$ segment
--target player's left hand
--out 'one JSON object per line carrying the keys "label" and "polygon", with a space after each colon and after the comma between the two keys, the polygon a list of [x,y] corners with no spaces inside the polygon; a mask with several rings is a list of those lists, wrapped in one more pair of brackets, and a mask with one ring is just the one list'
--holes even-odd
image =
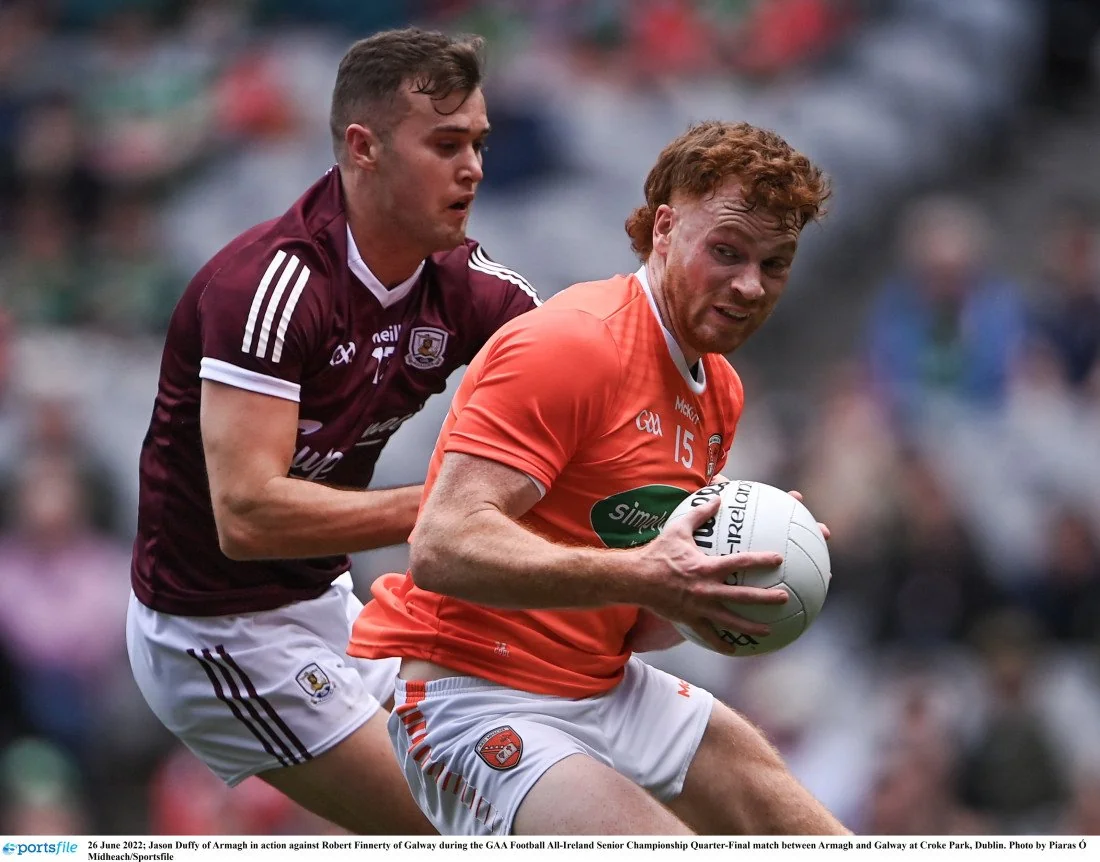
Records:
{"label": "player's left hand", "polygon": [[[822,533],[825,540],[828,541],[830,537],[830,531],[826,524],[822,522],[817,522],[817,524]],[[787,492],[793,497],[800,502],[804,502],[802,494],[796,490],[792,490]]]}
{"label": "player's left hand", "polygon": [[642,607],[635,624],[626,635],[625,648],[633,652],[645,652],[669,649],[684,641],[684,637],[670,621]]}

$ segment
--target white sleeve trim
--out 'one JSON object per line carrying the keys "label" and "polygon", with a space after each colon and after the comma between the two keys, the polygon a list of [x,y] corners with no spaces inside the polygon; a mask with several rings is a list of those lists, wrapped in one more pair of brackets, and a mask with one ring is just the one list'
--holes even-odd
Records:
{"label": "white sleeve trim", "polygon": [[527,280],[517,272],[493,261],[489,258],[479,244],[473,250],[468,261],[468,265],[470,269],[489,275],[513,284],[530,297],[536,306],[542,305],[542,301],[535,290]]}
{"label": "white sleeve trim", "polygon": [[530,475],[525,473],[527,477],[535,486],[539,493],[540,499],[546,496],[547,487],[539,480]]}
{"label": "white sleeve trim", "polygon": [[200,364],[199,377],[260,394],[268,395],[296,402],[300,401],[300,385],[275,377],[239,367],[219,359],[203,357]]}

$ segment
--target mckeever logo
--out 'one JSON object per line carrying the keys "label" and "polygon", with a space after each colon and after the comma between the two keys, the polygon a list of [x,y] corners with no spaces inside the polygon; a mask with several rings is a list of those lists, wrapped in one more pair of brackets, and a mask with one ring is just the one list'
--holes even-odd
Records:
{"label": "mckeever logo", "polygon": [[698,425],[700,421],[699,414],[691,404],[682,397],[678,395],[675,399],[675,410],[690,420],[693,424]]}
{"label": "mckeever logo", "polygon": [[608,548],[629,548],[649,542],[656,537],[674,509],[688,494],[686,490],[668,485],[647,485],[607,497],[594,504],[590,513],[590,520],[594,531]]}

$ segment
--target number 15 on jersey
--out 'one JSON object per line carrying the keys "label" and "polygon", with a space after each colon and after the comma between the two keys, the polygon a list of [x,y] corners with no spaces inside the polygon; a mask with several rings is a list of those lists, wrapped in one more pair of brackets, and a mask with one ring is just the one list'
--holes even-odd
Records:
{"label": "number 15 on jersey", "polygon": [[377,364],[372,382],[376,385],[380,381],[386,360],[394,353],[395,349],[393,345],[377,346],[370,355],[376,360]]}
{"label": "number 15 on jersey", "polygon": [[694,463],[694,454],[693,443],[695,438],[693,432],[676,425],[674,460],[679,462],[686,468],[690,469]]}

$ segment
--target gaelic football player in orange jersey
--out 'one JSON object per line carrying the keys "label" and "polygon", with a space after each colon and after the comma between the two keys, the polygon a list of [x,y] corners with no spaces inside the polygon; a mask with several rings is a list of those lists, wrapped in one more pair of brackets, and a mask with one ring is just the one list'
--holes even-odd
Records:
{"label": "gaelic football player in orange jersey", "polygon": [[767,319],[784,289],[803,227],[817,216],[829,189],[819,169],[775,134],[754,127],[714,122],[695,126],[664,149],[645,183],[646,203],[629,218],[626,228],[643,263],[635,274],[574,286],[503,327],[480,351],[458,389],[431,461],[408,574],[384,577],[355,624],[349,653],[367,658],[403,657],[389,734],[415,797],[435,827],[445,834],[838,833],[845,829],[796,781],[760,733],[708,693],[632,658],[632,651],[667,644],[668,619],[687,623],[716,648],[728,651],[706,619],[758,635],[768,630],[729,611],[723,602],[782,603],[784,591],[725,585],[725,576],[739,569],[779,565],[779,555],[761,552],[709,558],[695,547],[691,531],[716,512],[716,505],[703,506],[660,532],[678,501],[713,478],[726,460],[744,401],[740,380],[726,359]]}

